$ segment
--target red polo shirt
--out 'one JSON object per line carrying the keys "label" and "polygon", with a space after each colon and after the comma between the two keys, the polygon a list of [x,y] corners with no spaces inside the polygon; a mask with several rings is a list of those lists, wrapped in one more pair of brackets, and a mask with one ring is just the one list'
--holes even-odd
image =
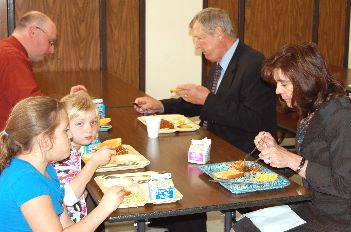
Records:
{"label": "red polo shirt", "polygon": [[13,106],[19,101],[25,98],[30,96],[34,96],[43,95],[40,90],[38,85],[34,79],[34,76],[31,62],[29,61],[27,52],[20,42],[15,38],[15,37],[11,36],[6,39],[0,41],[0,131],[5,127],[6,121]]}

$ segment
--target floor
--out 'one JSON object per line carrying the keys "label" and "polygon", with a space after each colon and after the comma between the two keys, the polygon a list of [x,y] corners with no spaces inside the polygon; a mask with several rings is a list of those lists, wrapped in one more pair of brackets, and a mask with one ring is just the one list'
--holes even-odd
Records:
{"label": "floor", "polygon": [[[224,215],[219,212],[211,212],[207,214],[208,219],[207,220],[207,231],[210,232],[224,231]],[[105,223],[105,232],[134,232],[133,222],[123,222],[121,223]],[[147,228],[146,231],[149,232],[162,232],[166,231],[166,229],[154,228]]]}

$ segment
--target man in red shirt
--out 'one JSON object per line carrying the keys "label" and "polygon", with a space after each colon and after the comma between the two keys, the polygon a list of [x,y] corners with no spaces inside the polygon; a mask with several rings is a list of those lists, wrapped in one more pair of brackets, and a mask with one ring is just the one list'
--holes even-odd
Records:
{"label": "man in red shirt", "polygon": [[[35,11],[31,11],[21,17],[16,28],[11,36],[1,41],[0,42],[0,131],[4,128],[6,121],[13,106],[19,101],[30,96],[34,96],[43,95],[38,85],[34,79],[34,76],[32,68],[32,62],[37,62],[42,60],[48,55],[54,53],[54,48],[57,34],[57,30],[53,21],[46,15],[40,12]],[[71,93],[82,90],[87,91],[84,86],[79,85],[71,88]]]}

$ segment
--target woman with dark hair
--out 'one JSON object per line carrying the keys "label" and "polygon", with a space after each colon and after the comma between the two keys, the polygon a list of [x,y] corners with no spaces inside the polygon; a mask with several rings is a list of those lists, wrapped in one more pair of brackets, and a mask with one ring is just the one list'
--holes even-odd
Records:
{"label": "woman with dark hair", "polygon": [[[294,108],[301,116],[296,137],[296,154],[289,151],[278,145],[272,136],[266,132],[259,132],[254,141],[258,150],[262,153],[258,156],[266,163],[275,168],[288,168],[302,177],[303,185],[314,193],[312,201],[289,205],[291,210],[306,222],[295,227],[291,226],[283,231],[351,231],[351,161],[350,157],[351,145],[349,138],[351,134],[351,101],[347,96],[344,88],[329,72],[322,56],[316,46],[310,42],[300,45],[289,45],[265,61],[262,68],[263,79],[276,83],[276,92],[289,108]],[[251,218],[245,217],[234,225],[234,231],[259,231],[264,229],[250,214]],[[273,224],[277,221],[273,219],[269,221]]]}

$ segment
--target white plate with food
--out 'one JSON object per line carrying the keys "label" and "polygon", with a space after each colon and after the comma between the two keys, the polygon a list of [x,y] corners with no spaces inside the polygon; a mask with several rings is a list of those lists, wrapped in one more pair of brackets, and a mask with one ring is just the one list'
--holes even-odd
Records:
{"label": "white plate with food", "polygon": [[[173,133],[177,131],[180,132],[191,131],[195,131],[197,130],[201,127],[183,115],[179,114],[166,114],[162,115],[156,115],[161,118],[161,121],[159,133]],[[146,124],[146,118],[149,117],[153,117],[151,116],[140,116],[142,117],[138,117],[138,120],[142,122],[145,126]]]}
{"label": "white plate with food", "polygon": [[143,206],[148,203],[157,204],[161,204],[170,203],[178,201],[184,197],[175,187],[175,194],[174,199],[160,202],[155,202],[150,199],[149,195],[148,182],[153,174],[157,174],[158,173],[153,171],[144,172],[128,173],[121,174],[101,175],[94,178],[97,184],[104,193],[106,192],[109,187],[117,185],[122,187],[126,190],[128,194],[124,196],[124,199],[119,208],[125,208]]}
{"label": "white plate with food", "polygon": [[[148,159],[147,159],[131,146],[126,144],[123,144],[116,148],[117,154],[112,156],[110,162],[107,164],[98,168],[95,172],[103,172],[110,171],[123,170],[134,169],[143,168],[151,163]],[[82,158],[84,162],[88,162],[91,157],[91,154],[87,154],[82,157]]]}

